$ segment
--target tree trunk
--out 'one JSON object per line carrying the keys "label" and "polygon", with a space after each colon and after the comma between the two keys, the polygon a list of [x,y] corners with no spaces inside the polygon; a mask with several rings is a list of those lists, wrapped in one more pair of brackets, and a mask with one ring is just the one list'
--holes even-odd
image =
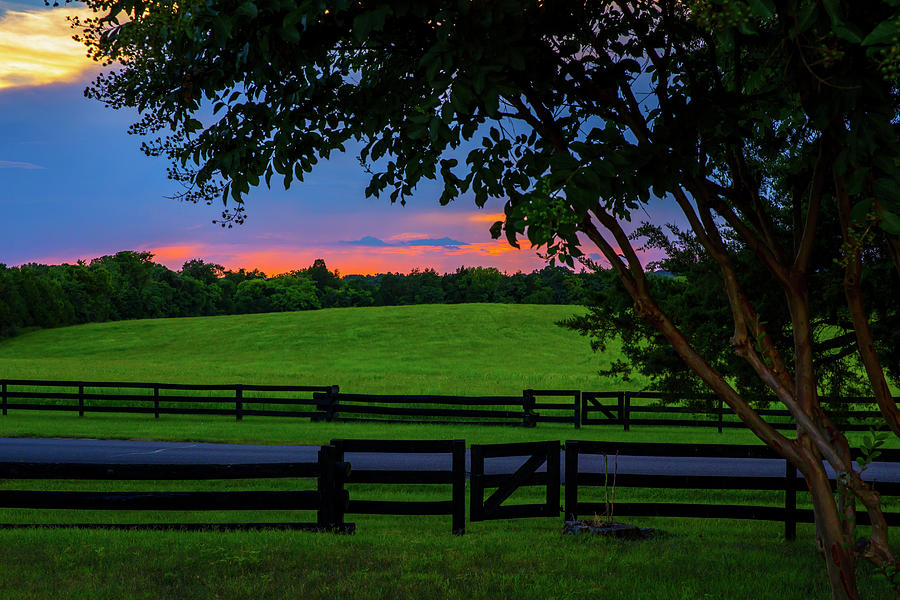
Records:
{"label": "tree trunk", "polygon": [[807,464],[802,469],[810,492],[815,518],[817,543],[825,561],[828,576],[831,584],[833,600],[859,600],[859,595],[856,584],[855,569],[855,559],[853,555],[852,543],[844,533],[844,529],[836,502],[822,462],[814,458],[809,458]]}

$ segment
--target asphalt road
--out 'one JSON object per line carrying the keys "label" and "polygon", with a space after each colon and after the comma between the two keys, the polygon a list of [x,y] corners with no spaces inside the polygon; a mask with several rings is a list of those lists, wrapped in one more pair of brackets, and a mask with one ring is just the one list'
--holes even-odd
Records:
{"label": "asphalt road", "polygon": [[[0,438],[0,462],[102,463],[123,464],[244,464],[316,461],[318,446],[226,444],[46,438]],[[766,459],[640,457],[622,455],[618,460],[618,473],[682,475],[783,476],[785,467],[783,461]],[[434,454],[364,453],[347,453],[344,458],[356,469],[441,470],[450,468],[450,456]],[[900,481],[900,464],[873,462],[865,474],[865,479],[875,478],[879,481]],[[525,461],[524,457],[486,459],[485,468],[486,473],[510,473]],[[602,456],[581,455],[579,471],[603,473]],[[467,474],[470,465],[467,457]],[[564,460],[562,465],[564,481]]]}

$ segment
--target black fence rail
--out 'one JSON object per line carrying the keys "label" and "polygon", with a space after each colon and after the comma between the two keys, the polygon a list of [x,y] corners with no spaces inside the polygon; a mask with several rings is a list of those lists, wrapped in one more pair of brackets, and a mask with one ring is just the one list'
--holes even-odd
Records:
{"label": "black fence rail", "polygon": [[[765,446],[694,444],[660,444],[566,441],[565,446],[565,517],[571,521],[581,515],[608,515],[611,508],[615,516],[646,516],[741,519],[783,521],[787,540],[796,538],[796,522],[813,523],[812,509],[797,509],[797,492],[807,489],[793,465]],[[584,455],[604,455],[613,460],[617,456],[645,456],[675,458],[693,457],[716,458],[746,458],[779,461],[784,467],[784,476],[674,475],[613,473],[611,466],[606,472],[586,472],[580,469],[579,457]],[[616,502],[612,508],[605,502],[586,502],[579,500],[580,489],[592,486],[607,487],[712,490],[773,490],[784,491],[784,506],[724,505],[705,503]],[[900,483],[878,482],[877,489],[882,496],[900,496]],[[900,462],[900,450],[884,450],[877,460],[887,462]],[[900,524],[900,513],[884,513],[890,525]],[[869,524],[868,515],[861,511],[858,516],[858,523]],[[860,453],[854,450],[854,458]]]}
{"label": "black fence rail", "polygon": [[192,523],[128,523],[0,524],[0,528],[50,528],[71,527],[127,529],[223,530],[268,528],[313,530],[353,533],[355,524],[344,522],[343,516],[349,504],[349,496],[343,487],[350,471],[349,465],[339,459],[335,446],[324,446],[319,449],[317,463],[221,464],[101,464],[0,462],[0,479],[33,480],[59,479],[74,480],[189,480],[287,478],[316,478],[316,490],[278,491],[227,491],[147,492],[8,490],[0,491],[0,508],[128,511],[316,511],[316,522]]}
{"label": "black fence rail", "polygon": [[527,407],[525,396],[466,396],[420,395],[355,394],[337,393],[330,396],[324,393],[317,393],[312,396],[319,402],[322,410],[328,413],[328,420],[366,422],[456,424],[476,422],[482,424],[534,426],[533,410]]}
{"label": "black fence rail", "polygon": [[[582,409],[581,392],[577,390],[540,390],[528,389],[523,392],[524,402],[523,406],[526,411],[532,414],[531,420],[535,423],[545,422],[556,423],[573,423],[575,428],[580,428],[582,421]],[[546,397],[559,398],[566,398],[567,402],[559,402],[537,401]]]}
{"label": "black fence rail", "polygon": [[[472,521],[512,518],[547,517],[560,515],[560,443],[556,441],[481,445],[471,445],[470,504],[470,517]],[[517,489],[529,486],[542,486],[546,488],[545,503],[502,505]],[[522,457],[526,459],[511,473],[485,473],[485,459]],[[484,498],[485,489],[496,488],[489,498]],[[538,473],[538,468],[545,465],[545,470]]]}
{"label": "black fence rail", "polygon": [[[301,386],[234,384],[224,385],[122,382],[23,380],[0,380],[0,411],[4,416],[11,410],[76,411],[80,417],[88,413],[123,413],[152,414],[157,418],[163,414],[219,415],[233,416],[239,421],[245,416],[282,416],[318,419],[324,417],[320,405],[330,403],[339,390],[337,386]],[[313,399],[317,393],[320,399]]]}
{"label": "black fence rail", "polygon": [[[469,424],[533,427],[539,423],[570,423],[577,428],[583,425],[616,425],[627,431],[633,426],[674,426],[715,427],[721,433],[724,429],[744,426],[732,411],[715,395],[703,395],[687,398],[652,392],[553,390],[526,389],[518,396],[477,396],[358,394],[341,393],[338,386],[302,386],[235,384],[221,385],[157,383],[22,380],[0,379],[0,411],[4,416],[11,410],[70,411],[82,416],[91,412],[153,414],[157,419],[162,414],[221,415],[241,420],[244,416],[265,416],[307,418],[312,420],[396,423]],[[872,397],[823,398],[823,407],[844,430],[853,431],[887,428]],[[793,420],[786,409],[766,408],[757,412],[777,429],[794,429]]]}
{"label": "black fence rail", "polygon": [[[668,394],[648,392],[581,392],[581,422],[585,425],[618,425],[628,432],[631,426],[669,426],[714,427],[721,433],[724,429],[745,427],[731,409],[723,405],[721,398],[712,394],[700,395],[689,398],[678,398]],[[887,429],[886,425],[874,399],[869,397],[822,398],[823,407],[844,431],[868,431],[872,429]],[[762,408],[756,412],[776,429],[792,429],[796,427],[790,414],[786,409]],[[691,403],[699,406],[673,405],[680,403],[684,404]],[[869,407],[863,411],[858,407]]]}
{"label": "black fence rail", "polygon": [[465,534],[465,440],[361,440],[333,439],[330,444],[336,449],[337,460],[342,461],[347,454],[421,454],[438,455],[438,462],[444,463],[442,468],[422,470],[394,469],[381,468],[375,469],[356,468],[352,470],[346,484],[414,485],[421,484],[449,484],[451,488],[449,500],[429,501],[392,501],[352,498],[345,512],[355,514],[406,515],[451,515],[452,534],[461,535]]}

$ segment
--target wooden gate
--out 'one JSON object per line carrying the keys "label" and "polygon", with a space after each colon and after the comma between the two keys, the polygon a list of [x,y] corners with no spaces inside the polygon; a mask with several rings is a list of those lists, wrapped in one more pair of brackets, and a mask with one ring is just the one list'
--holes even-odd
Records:
{"label": "wooden gate", "polygon": [[[558,517],[560,512],[560,442],[549,441],[471,446],[470,507],[470,521],[479,521],[495,519],[541,517]],[[545,502],[539,503],[502,505],[519,487],[542,486],[546,487]],[[527,457],[525,461],[512,472],[501,472],[507,469],[490,469],[494,472],[485,473],[485,460],[508,457]],[[488,498],[484,498],[485,489],[497,488]],[[545,463],[547,468],[542,472],[537,471]]]}
{"label": "wooden gate", "polygon": [[[583,424],[588,425],[622,424],[625,430],[629,431],[630,396],[628,392],[581,392],[581,419]],[[611,400],[615,400],[615,404],[608,403]]]}

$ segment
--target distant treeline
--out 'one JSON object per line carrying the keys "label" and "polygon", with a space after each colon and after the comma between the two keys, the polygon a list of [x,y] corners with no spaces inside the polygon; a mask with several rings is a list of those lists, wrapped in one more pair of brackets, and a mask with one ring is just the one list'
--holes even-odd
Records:
{"label": "distant treeline", "polygon": [[92,322],[128,319],[220,315],[305,310],[336,307],[485,302],[541,304],[584,304],[592,293],[603,287],[602,275],[594,273],[577,273],[562,267],[549,267],[530,273],[505,274],[494,268],[459,268],[456,272],[442,275],[431,269],[413,271],[407,274],[350,275],[342,277],[318,258],[311,266],[271,277],[257,270],[226,270],[220,265],[195,260],[187,261],[179,272],[152,261],[152,253],[125,251],[75,264],[52,265],[28,264],[18,267],[0,266],[0,337],[8,337],[31,328],[47,328]]}

